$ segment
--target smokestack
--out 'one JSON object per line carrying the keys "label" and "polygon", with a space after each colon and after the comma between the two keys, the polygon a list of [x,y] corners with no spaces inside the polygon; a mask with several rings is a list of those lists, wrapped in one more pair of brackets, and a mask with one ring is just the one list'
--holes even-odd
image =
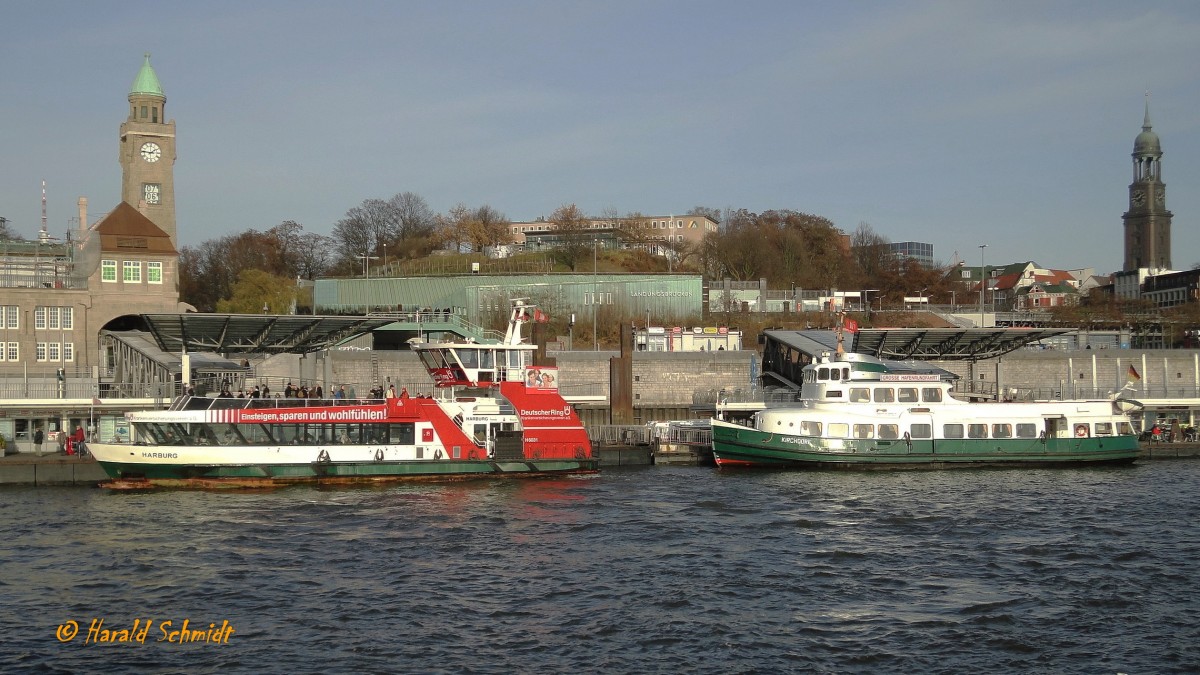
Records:
{"label": "smokestack", "polygon": [[87,231],[88,227],[87,212],[87,198],[82,196],[78,198],[78,213],[79,221],[80,239],[83,238],[82,234]]}

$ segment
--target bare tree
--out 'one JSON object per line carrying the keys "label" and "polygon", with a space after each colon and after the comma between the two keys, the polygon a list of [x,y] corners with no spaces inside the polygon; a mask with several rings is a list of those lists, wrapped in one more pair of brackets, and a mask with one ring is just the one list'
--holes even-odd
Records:
{"label": "bare tree", "polygon": [[559,243],[552,251],[553,258],[573,271],[594,245],[595,236],[590,227],[590,221],[574,203],[562,205],[551,214],[548,220],[555,225],[555,230]]}

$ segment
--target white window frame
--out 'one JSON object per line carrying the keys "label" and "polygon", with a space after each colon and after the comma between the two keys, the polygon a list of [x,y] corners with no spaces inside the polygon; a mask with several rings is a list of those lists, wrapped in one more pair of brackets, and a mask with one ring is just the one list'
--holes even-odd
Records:
{"label": "white window frame", "polygon": [[20,357],[19,342],[7,342],[7,361],[19,361]]}
{"label": "white window frame", "polygon": [[47,328],[47,307],[43,306],[36,306],[34,314],[34,326],[35,330],[42,330]]}
{"label": "white window frame", "polygon": [[[19,319],[20,315],[19,306],[11,305],[0,308],[3,310],[0,320],[2,320],[2,327],[8,329],[19,329],[20,325]],[[4,347],[1,342],[0,347]]]}
{"label": "white window frame", "polygon": [[64,330],[73,330],[73,307],[68,306],[60,307],[61,311],[61,328]]}
{"label": "white window frame", "polygon": [[147,263],[146,277],[149,284],[157,284],[161,285],[163,282],[163,263],[160,261],[151,261]]}
{"label": "white window frame", "polygon": [[49,342],[47,345],[47,360],[55,362],[61,361],[61,343],[55,342]]}
{"label": "white window frame", "polygon": [[35,360],[39,362],[46,362],[47,343],[43,342],[37,342],[35,350]]}
{"label": "white window frame", "polygon": [[62,354],[64,362],[74,362],[74,351],[72,342],[64,342],[62,345]]}
{"label": "white window frame", "polygon": [[141,261],[123,261],[122,266],[122,280],[126,283],[140,283],[142,276],[142,266]]}
{"label": "white window frame", "polygon": [[47,312],[47,326],[49,329],[56,330],[60,329],[60,308],[56,306],[51,306],[46,308]]}
{"label": "white window frame", "polygon": [[103,259],[101,262],[101,281],[105,283],[115,283],[118,281],[117,270],[117,261],[114,259]]}

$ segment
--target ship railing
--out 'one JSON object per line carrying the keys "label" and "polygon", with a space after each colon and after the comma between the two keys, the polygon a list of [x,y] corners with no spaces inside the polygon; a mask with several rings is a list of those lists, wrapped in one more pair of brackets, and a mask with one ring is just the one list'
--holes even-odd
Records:
{"label": "ship railing", "polygon": [[705,406],[746,403],[771,404],[791,403],[799,400],[799,390],[787,388],[773,388],[765,389],[757,387],[742,388],[698,390],[693,393],[693,406]]}
{"label": "ship railing", "polygon": [[169,410],[216,410],[239,409],[258,409],[370,405],[378,405],[384,402],[384,398],[349,398],[343,399],[321,398],[253,398],[190,396],[181,396],[172,402]]}

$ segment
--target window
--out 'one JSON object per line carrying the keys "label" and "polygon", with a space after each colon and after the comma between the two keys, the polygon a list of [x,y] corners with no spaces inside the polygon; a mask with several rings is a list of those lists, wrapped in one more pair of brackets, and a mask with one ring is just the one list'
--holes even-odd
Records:
{"label": "window", "polygon": [[1113,434],[1113,430],[1112,423],[1108,422],[1097,422],[1095,425],[1095,435],[1100,436],[1109,436]]}
{"label": "window", "polygon": [[39,306],[35,308],[34,318],[35,320],[34,329],[45,329],[47,326],[46,311],[47,307]]}
{"label": "window", "polygon": [[36,361],[46,361],[47,343],[41,342],[36,343],[35,356]]}
{"label": "window", "polygon": [[70,362],[74,361],[74,356],[73,343],[66,342],[62,344],[62,355],[63,361]]}
{"label": "window", "polygon": [[101,260],[101,282],[117,282],[117,260]]}
{"label": "window", "polygon": [[988,424],[968,424],[967,429],[969,438],[982,439],[987,438],[987,432]]}
{"label": "window", "polygon": [[1002,424],[998,423],[992,425],[992,438],[1012,438],[1012,428],[1011,424]]}
{"label": "window", "polygon": [[140,261],[123,261],[123,280],[128,283],[136,283],[141,281],[141,265]]}
{"label": "window", "polygon": [[895,393],[894,389],[883,387],[874,389],[874,401],[878,403],[887,403],[894,402],[895,398]]}
{"label": "window", "polygon": [[56,307],[47,307],[48,327],[51,329],[60,329],[60,308]]}
{"label": "window", "polygon": [[19,342],[7,342],[7,361],[19,361]]}
{"label": "window", "polygon": [[853,437],[859,439],[868,439],[873,438],[874,432],[874,427],[870,424],[855,424],[853,427]]}
{"label": "window", "polygon": [[942,390],[938,388],[922,388],[922,400],[927,403],[940,402],[942,401]]}
{"label": "window", "polygon": [[[0,314],[0,322],[2,322],[2,327],[8,329],[19,329],[19,306],[2,306],[0,310],[2,310],[2,314]],[[3,348],[3,343],[0,343],[0,348]]]}
{"label": "window", "polygon": [[899,438],[899,429],[897,424],[879,424],[879,437],[882,439],[895,439]]}
{"label": "window", "polygon": [[60,307],[61,315],[61,328],[64,330],[73,330],[73,307]]}
{"label": "window", "polygon": [[822,432],[822,426],[821,422],[811,421],[801,421],[801,433],[810,436],[821,436]]}
{"label": "window", "polygon": [[916,387],[903,387],[898,389],[898,394],[897,401],[903,403],[915,403],[919,401]]}
{"label": "window", "polygon": [[910,437],[916,439],[927,439],[932,438],[932,424],[912,424],[910,428]]}
{"label": "window", "polygon": [[140,117],[144,119],[145,118],[147,117],[148,111],[148,107],[144,105],[140,107]]}
{"label": "window", "polygon": [[829,423],[828,430],[829,437],[844,438],[848,436],[849,430],[848,424],[844,423]]}
{"label": "window", "polygon": [[147,262],[147,282],[151,284],[162,284],[163,278],[163,262]]}
{"label": "window", "polygon": [[1032,423],[1018,423],[1016,426],[1016,437],[1021,438],[1036,438],[1038,434],[1036,425]]}
{"label": "window", "polygon": [[850,402],[869,402],[870,398],[869,389],[865,388],[850,388]]}
{"label": "window", "polygon": [[47,343],[48,350],[47,353],[47,357],[49,361],[61,361],[61,344],[56,342]]}
{"label": "window", "polygon": [[151,107],[151,120],[154,124],[158,122],[158,107]]}

